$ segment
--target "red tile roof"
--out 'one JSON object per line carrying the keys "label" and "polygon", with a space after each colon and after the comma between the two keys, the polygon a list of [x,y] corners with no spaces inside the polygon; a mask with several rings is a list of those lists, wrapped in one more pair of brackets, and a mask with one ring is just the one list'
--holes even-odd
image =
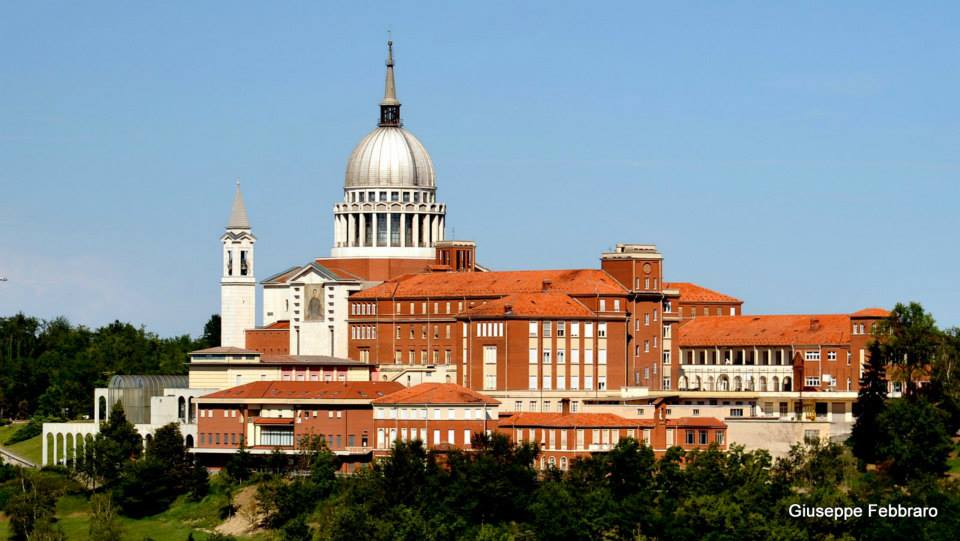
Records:
{"label": "red tile roof", "polygon": [[850,316],[845,314],[831,314],[829,315],[772,315],[750,316],[709,317],[691,319],[680,325],[678,341],[680,347],[701,346],[748,346],[752,345],[765,346],[788,345],[837,345],[850,343]]}
{"label": "red tile roof", "polygon": [[595,269],[576,269],[572,270],[546,270],[460,273],[434,273],[406,275],[354,294],[351,298],[367,299],[380,298],[469,297],[493,297],[521,293],[534,293],[542,291],[544,279],[551,281],[551,289],[573,295],[590,295],[599,294],[614,295],[627,294],[625,288],[604,271]]}
{"label": "red tile roof", "polygon": [[450,383],[425,383],[403,389],[373,401],[377,405],[390,404],[477,404],[498,405],[500,402],[492,398],[462,386]]}
{"label": "red tile roof", "polygon": [[[546,292],[513,294],[497,299],[484,302],[462,312],[463,316],[480,317],[488,316],[499,317],[506,315],[517,317],[529,316],[534,317],[549,316],[591,318],[596,314],[578,301],[566,294],[559,292],[548,291]],[[507,309],[508,305],[510,309],[508,313]]]}
{"label": "red tile roof", "polygon": [[681,417],[674,419],[668,419],[667,422],[668,426],[672,426],[680,428],[690,427],[703,428],[725,428],[727,427],[726,423],[719,419],[711,417]]}
{"label": "red tile roof", "polygon": [[262,329],[290,329],[290,324],[289,320],[280,320],[274,322],[266,326]]}
{"label": "red tile roof", "polygon": [[851,314],[851,317],[860,318],[884,318],[889,317],[890,313],[889,311],[883,308],[866,308]]}
{"label": "red tile roof", "polygon": [[671,282],[663,284],[665,289],[677,289],[680,293],[680,302],[701,303],[743,303],[740,299],[688,282]]}
{"label": "red tile roof", "polygon": [[628,419],[618,415],[609,413],[573,413],[521,412],[501,419],[499,423],[500,427],[507,426],[566,427],[605,428],[628,428],[653,426],[654,419]]}
{"label": "red tile roof", "polygon": [[[570,413],[522,412],[506,416],[502,416],[499,423],[499,427],[542,427],[565,428],[653,428],[657,422],[651,418],[638,419],[634,418],[626,418],[612,413]],[[666,420],[666,426],[674,428],[694,427],[699,428],[726,428],[726,424],[722,420],[711,417],[682,417]]]}
{"label": "red tile roof", "polygon": [[204,395],[201,399],[236,399],[240,400],[259,399],[347,399],[352,400],[375,399],[403,389],[401,384],[394,382],[333,382],[279,381],[257,381]]}

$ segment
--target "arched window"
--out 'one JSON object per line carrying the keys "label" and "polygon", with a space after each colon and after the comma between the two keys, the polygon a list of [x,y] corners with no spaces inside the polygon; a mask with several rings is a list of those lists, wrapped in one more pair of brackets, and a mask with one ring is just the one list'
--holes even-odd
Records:
{"label": "arched window", "polygon": [[181,395],[178,399],[178,417],[182,423],[183,422],[186,421],[186,399]]}
{"label": "arched window", "polygon": [[102,396],[98,400],[99,419],[101,423],[106,422],[108,413],[107,410],[107,401],[106,397]]}
{"label": "arched window", "polygon": [[193,448],[194,446],[194,439],[192,435],[188,434],[185,439],[185,444],[186,448]]}
{"label": "arched window", "polygon": [[792,390],[791,379],[790,377],[784,377],[783,380],[783,391],[790,391]]}
{"label": "arched window", "polygon": [[780,390],[779,385],[779,378],[776,376],[774,376],[771,381],[771,389],[774,391],[778,391]]}
{"label": "arched window", "polygon": [[767,380],[765,376],[761,376],[759,380],[760,388],[759,390],[763,392],[767,391]]}

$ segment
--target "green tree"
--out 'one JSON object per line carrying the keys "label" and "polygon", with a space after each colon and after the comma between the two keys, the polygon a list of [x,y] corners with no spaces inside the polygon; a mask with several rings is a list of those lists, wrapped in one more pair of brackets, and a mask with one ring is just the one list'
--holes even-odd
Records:
{"label": "green tree", "polygon": [[879,323],[876,333],[878,345],[871,355],[877,355],[880,361],[897,369],[888,372],[888,376],[904,384],[904,396],[913,397],[917,390],[917,382],[929,375],[929,367],[933,363],[942,343],[941,334],[932,316],[924,310],[920,304],[913,302],[906,305],[898,303],[887,318]]}
{"label": "green tree", "polygon": [[91,541],[120,541],[122,537],[122,531],[120,526],[117,521],[117,514],[111,498],[109,494],[95,494],[91,496],[91,513],[89,527],[89,537]]}
{"label": "green tree", "polygon": [[188,493],[195,497],[205,492],[206,475],[198,470],[198,466],[187,452],[178,424],[172,423],[157,429],[148,444],[145,456],[140,460],[126,464],[114,492],[117,501],[125,513],[131,516],[142,516],[151,515],[165,510],[179,495]]}
{"label": "green tree", "polygon": [[122,405],[118,400],[112,407],[107,422],[102,425],[92,444],[85,454],[85,459],[79,467],[80,471],[93,480],[95,486],[113,484],[119,479],[124,466],[140,457],[142,450],[142,438],[133,425],[127,420]]}
{"label": "green tree", "polygon": [[230,478],[237,482],[244,482],[248,480],[252,474],[253,464],[253,458],[247,449],[243,437],[241,437],[239,446],[236,453],[233,453],[228,459],[225,465],[225,471]]}
{"label": "green tree", "polygon": [[876,443],[878,463],[896,482],[903,483],[933,475],[940,476],[947,470],[947,459],[953,447],[953,443],[948,432],[948,415],[925,400],[896,399],[889,402],[887,407],[877,420],[879,436]]}
{"label": "green tree", "polygon": [[202,344],[202,348],[206,348],[219,347],[221,343],[221,316],[218,314],[213,314],[209,319],[204,326],[202,335],[200,341]]}
{"label": "green tree", "polygon": [[40,528],[39,536],[51,535],[56,530],[50,525],[55,512],[56,502],[63,490],[54,484],[50,478],[41,473],[30,470],[21,469],[19,477],[14,481],[17,485],[16,493],[9,499],[5,507],[5,511],[9,520],[10,539],[18,541],[28,540],[36,528]]}
{"label": "green tree", "polygon": [[862,469],[868,464],[876,462],[876,445],[880,436],[877,420],[886,408],[887,392],[887,385],[884,362],[880,350],[880,342],[874,341],[869,344],[869,357],[862,376],[857,400],[853,406],[853,412],[856,418],[849,441],[854,454],[860,461]]}

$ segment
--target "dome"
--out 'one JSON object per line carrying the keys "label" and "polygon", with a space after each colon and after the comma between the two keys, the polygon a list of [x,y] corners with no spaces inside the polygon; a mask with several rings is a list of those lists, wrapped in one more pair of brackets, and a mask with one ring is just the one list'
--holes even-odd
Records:
{"label": "dome", "polygon": [[435,173],[431,158],[422,144],[413,134],[399,126],[380,126],[367,135],[354,149],[348,161],[345,177],[345,187],[414,187],[435,188]]}

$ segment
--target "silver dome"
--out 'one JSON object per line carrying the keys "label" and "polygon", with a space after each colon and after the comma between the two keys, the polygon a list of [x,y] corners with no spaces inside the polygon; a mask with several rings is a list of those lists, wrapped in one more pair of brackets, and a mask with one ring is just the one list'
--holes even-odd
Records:
{"label": "silver dome", "polygon": [[431,158],[424,147],[414,135],[401,127],[393,126],[381,126],[372,131],[354,148],[347,165],[345,179],[345,188],[375,186],[435,188],[435,173]]}

